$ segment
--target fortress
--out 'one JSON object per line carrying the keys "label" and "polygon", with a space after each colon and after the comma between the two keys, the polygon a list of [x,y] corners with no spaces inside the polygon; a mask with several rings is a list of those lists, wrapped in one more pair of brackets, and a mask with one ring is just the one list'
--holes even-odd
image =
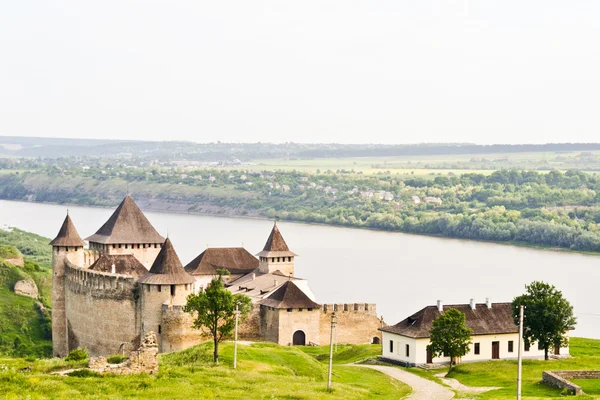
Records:
{"label": "fortress", "polygon": [[105,224],[93,235],[87,238],[89,246],[81,239],[68,213],[56,238],[49,243],[53,247],[52,330],[54,356],[64,357],[72,348],[85,347],[94,357],[138,349],[141,338],[150,331],[156,331],[159,351],[166,352],[185,349],[202,341],[199,331],[193,328],[191,315],[183,311],[187,296],[204,288],[222,267],[231,273],[226,278],[226,287],[234,293],[242,293],[252,298],[253,310],[249,317],[240,327],[240,337],[249,340],[264,340],[286,345],[329,344],[331,313],[336,312],[337,319],[336,342],[354,344],[381,342],[379,329],[383,323],[377,316],[374,303],[319,305],[306,280],[296,277],[294,265],[296,254],[290,251],[276,223],[262,251],[255,257],[243,248],[208,248],[184,267],[176,253],[172,243],[157,232],[128,194]]}

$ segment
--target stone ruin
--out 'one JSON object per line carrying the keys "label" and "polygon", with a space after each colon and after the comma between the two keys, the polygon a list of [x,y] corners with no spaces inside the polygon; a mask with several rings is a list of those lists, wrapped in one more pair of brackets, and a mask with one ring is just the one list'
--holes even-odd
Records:
{"label": "stone ruin", "polygon": [[156,334],[150,330],[144,337],[138,350],[131,351],[128,359],[119,364],[108,364],[106,357],[90,357],[88,367],[95,372],[102,374],[108,373],[121,375],[126,374],[136,374],[141,373],[158,374],[158,346]]}

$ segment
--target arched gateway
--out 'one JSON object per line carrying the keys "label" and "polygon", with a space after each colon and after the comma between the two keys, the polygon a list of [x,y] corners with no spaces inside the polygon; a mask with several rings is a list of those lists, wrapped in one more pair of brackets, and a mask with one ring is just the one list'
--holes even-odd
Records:
{"label": "arched gateway", "polygon": [[299,345],[304,346],[306,343],[306,336],[304,332],[300,330],[297,331],[293,333],[293,345]]}

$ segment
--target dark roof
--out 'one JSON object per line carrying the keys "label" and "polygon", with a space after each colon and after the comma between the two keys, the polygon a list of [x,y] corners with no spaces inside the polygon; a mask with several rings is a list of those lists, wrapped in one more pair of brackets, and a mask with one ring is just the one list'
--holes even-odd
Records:
{"label": "dark roof", "polygon": [[290,251],[276,224],[275,224],[265,245],[263,251],[273,252],[286,251],[284,252]]}
{"label": "dark roof", "polygon": [[62,225],[56,238],[52,240],[49,244],[53,246],[77,246],[82,247],[86,245],[79,235],[68,213]]}
{"label": "dark roof", "polygon": [[89,268],[89,269],[102,272],[112,273],[112,265],[115,265],[115,273],[120,274],[141,277],[147,274],[146,268],[131,254],[123,255],[108,255],[103,253]]}
{"label": "dark roof", "polygon": [[295,309],[302,308],[320,308],[320,305],[315,302],[308,297],[292,280],[286,282],[282,285],[269,296],[259,302],[263,305],[280,309],[284,309],[291,308]]}
{"label": "dark roof", "polygon": [[175,251],[171,241],[167,238],[148,273],[138,281],[141,283],[152,284],[186,284],[195,282],[194,278],[184,270],[180,260]]}
{"label": "dark roof", "polygon": [[127,195],[105,224],[93,235],[87,238],[87,241],[105,244],[121,244],[154,243],[163,243],[165,239],[157,232],[131,197]]}
{"label": "dark roof", "polygon": [[[462,312],[466,315],[466,325],[473,330],[474,335],[514,333],[518,332],[518,328],[513,319],[511,303],[493,303],[490,309],[484,304],[476,304],[474,311],[469,304],[453,305],[444,305],[443,310],[455,309]],[[433,321],[440,315],[437,306],[428,306],[395,325],[384,327],[379,330],[414,338],[425,338],[429,337]]]}
{"label": "dark roof", "polygon": [[265,257],[276,256],[295,256],[296,254],[290,251],[283,237],[276,224],[275,224],[262,251],[256,255]]}
{"label": "dark roof", "polygon": [[226,269],[232,274],[244,274],[249,273],[258,268],[259,264],[258,260],[244,248],[208,248],[197,257],[185,266],[185,271],[193,275],[215,275],[217,269]]}

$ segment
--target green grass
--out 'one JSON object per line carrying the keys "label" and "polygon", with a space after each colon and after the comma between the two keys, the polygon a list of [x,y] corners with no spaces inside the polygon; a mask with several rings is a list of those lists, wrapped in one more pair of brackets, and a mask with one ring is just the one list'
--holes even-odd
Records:
{"label": "green grass", "polygon": [[[561,398],[561,390],[551,388],[541,383],[542,372],[548,370],[573,370],[598,369],[600,365],[600,340],[577,338],[571,338],[570,351],[572,358],[563,360],[523,360],[523,384],[522,389],[523,397],[527,399],[548,398]],[[510,399],[515,398],[517,365],[517,361],[492,361],[480,363],[466,363],[457,365],[449,376],[468,386],[481,387],[502,387],[500,389],[476,395],[469,395],[469,398],[478,399]],[[420,370],[414,368],[408,370],[429,379],[436,379],[433,375],[446,371],[447,368],[429,371]],[[590,383],[590,389],[594,390],[595,382]]]}
{"label": "green grass", "polygon": [[[378,357],[381,353],[381,345],[366,344],[364,345],[338,345],[336,350],[333,354],[333,362],[336,364],[349,364],[359,362],[366,359]],[[329,346],[308,346],[300,348],[303,352],[312,356],[318,361],[324,363],[328,363],[329,355]]]}
{"label": "green grass", "polygon": [[[101,376],[60,376],[48,375],[50,371],[75,367],[60,360],[39,360],[29,364],[24,359],[0,359],[0,391],[9,399],[25,398],[38,399],[54,398],[59,399],[92,397],[98,399],[128,398],[153,399],[188,399],[193,398],[212,399],[398,399],[411,392],[408,387],[376,371],[339,366],[334,369],[333,380],[334,384],[332,392],[326,391],[326,366],[296,347],[286,347],[263,343],[239,347],[238,370],[232,370],[232,357],[233,347],[231,343],[222,343],[221,348],[221,363],[217,367],[211,363],[212,344],[206,343],[182,352],[160,355],[159,375]],[[19,369],[29,365],[33,372],[19,373]]]}
{"label": "green grass", "polygon": [[25,271],[20,268],[0,261],[0,354],[23,356],[34,355],[39,357],[50,356],[52,347],[50,339],[50,329],[49,313],[43,315],[35,305],[36,301],[31,298],[18,295],[13,292],[14,283],[29,276]]}
{"label": "green grass", "polygon": [[590,395],[600,395],[600,379],[579,379],[570,381],[580,386],[585,394]]}

